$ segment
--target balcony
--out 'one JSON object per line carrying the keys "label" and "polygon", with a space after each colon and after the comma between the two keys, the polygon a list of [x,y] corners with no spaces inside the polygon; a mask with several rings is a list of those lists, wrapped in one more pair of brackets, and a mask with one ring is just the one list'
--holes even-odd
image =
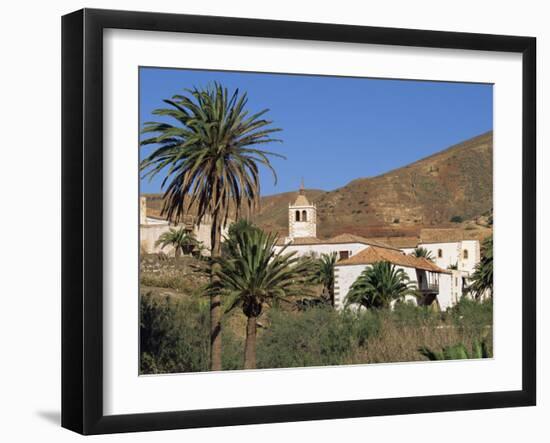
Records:
{"label": "balcony", "polygon": [[439,284],[436,282],[424,282],[420,285],[419,286],[419,290],[423,293],[439,293]]}

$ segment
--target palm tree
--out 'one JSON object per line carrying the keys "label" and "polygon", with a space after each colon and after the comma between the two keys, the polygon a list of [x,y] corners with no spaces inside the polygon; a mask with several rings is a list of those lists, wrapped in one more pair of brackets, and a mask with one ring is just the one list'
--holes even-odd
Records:
{"label": "palm tree", "polygon": [[431,252],[425,248],[423,247],[416,247],[410,255],[411,255],[418,258],[424,258],[433,262],[434,258]]}
{"label": "palm tree", "polygon": [[[155,110],[153,114],[175,120],[174,124],[165,122],[146,122],[141,133],[154,133],[155,135],[140,142],[142,146],[156,144],[157,148],[142,161],[140,167],[150,179],[159,173],[166,174],[161,185],[165,188],[162,214],[175,223],[193,208],[197,215],[196,222],[200,223],[206,216],[211,218],[211,256],[215,259],[221,252],[221,229],[227,224],[230,214],[236,217],[245,209],[252,211],[258,202],[260,193],[259,166],[263,165],[272,171],[276,182],[276,175],[268,157],[276,154],[258,149],[258,145],[278,141],[270,136],[281,129],[271,127],[271,121],[261,118],[268,110],[250,114],[246,107],[248,99],[246,93],[240,94],[238,89],[231,94],[221,84],[216,83],[204,89],[186,89],[186,95],[177,95],[163,101],[170,107]],[[221,313],[219,293],[212,291],[210,303],[210,337],[211,370],[221,370]],[[211,282],[215,287],[217,278],[216,263],[214,259],[211,272]]]}
{"label": "palm tree", "polygon": [[323,294],[325,299],[329,300],[332,306],[334,306],[334,287],[335,279],[334,274],[337,255],[334,252],[330,254],[322,254],[320,258],[316,261],[315,276],[315,280],[323,285]]}
{"label": "palm tree", "polygon": [[417,291],[413,283],[409,281],[409,278],[403,269],[398,269],[390,263],[384,261],[382,262],[377,262],[363,271],[352,285],[347,295],[346,302],[347,305],[357,304],[369,308],[388,308],[394,300],[402,300],[407,295],[416,295]]}
{"label": "palm tree", "polygon": [[161,246],[161,250],[170,245],[173,247],[175,252],[175,257],[178,258],[182,254],[190,254],[195,248],[199,246],[199,243],[193,235],[193,234],[183,228],[177,229],[170,228],[169,230],[160,235],[158,239],[155,243],[155,246]]}
{"label": "palm tree", "polygon": [[481,260],[476,266],[473,274],[472,275],[472,282],[468,289],[470,290],[477,300],[486,294],[493,298],[493,240],[492,236],[487,238],[482,242],[481,255]]}
{"label": "palm tree", "polygon": [[288,297],[304,293],[304,286],[307,282],[310,275],[311,262],[296,257],[296,252],[285,253],[286,246],[277,253],[274,248],[277,238],[275,234],[267,234],[258,229],[246,230],[227,240],[227,255],[215,258],[219,266],[215,271],[220,283],[212,288],[216,292],[220,287],[227,298],[227,313],[240,306],[247,319],[244,364],[245,369],[256,369],[256,330],[257,318],[261,315],[264,305],[272,305],[282,300],[289,302]]}
{"label": "palm tree", "polygon": [[[242,235],[243,232],[251,230],[256,230],[261,229],[255,225],[247,219],[241,218],[229,226],[227,234],[227,239],[235,239],[237,236]],[[228,251],[227,241],[222,244],[222,255],[227,255]]]}

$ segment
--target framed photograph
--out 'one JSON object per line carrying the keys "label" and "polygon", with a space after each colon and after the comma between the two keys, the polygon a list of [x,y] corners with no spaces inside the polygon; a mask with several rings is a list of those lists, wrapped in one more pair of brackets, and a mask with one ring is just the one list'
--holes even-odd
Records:
{"label": "framed photograph", "polygon": [[524,406],[536,404],[536,259],[535,38],[233,18],[84,9],[62,17],[62,198],[62,426],[83,434],[92,434]]}

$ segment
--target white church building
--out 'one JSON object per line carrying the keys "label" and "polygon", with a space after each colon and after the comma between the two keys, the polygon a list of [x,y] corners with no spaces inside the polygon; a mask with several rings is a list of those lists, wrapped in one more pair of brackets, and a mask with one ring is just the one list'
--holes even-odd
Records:
{"label": "white church building", "polygon": [[[397,237],[384,239],[369,239],[351,234],[341,234],[328,239],[318,239],[317,234],[317,210],[315,205],[309,202],[302,187],[294,203],[289,203],[288,236],[279,240],[277,247],[279,251],[286,245],[286,252],[296,251],[299,256],[318,257],[322,254],[337,253],[337,261],[335,269],[335,307],[340,309],[345,306],[347,293],[357,278],[366,268],[379,261],[388,261],[398,268],[403,269],[422,295],[421,302],[427,304],[435,301],[443,311],[454,305],[461,298],[468,279],[480,259],[480,248],[478,240],[468,240],[456,235],[456,230],[421,230],[420,237],[401,239]],[[410,255],[416,247],[423,247],[432,253],[433,261]]]}

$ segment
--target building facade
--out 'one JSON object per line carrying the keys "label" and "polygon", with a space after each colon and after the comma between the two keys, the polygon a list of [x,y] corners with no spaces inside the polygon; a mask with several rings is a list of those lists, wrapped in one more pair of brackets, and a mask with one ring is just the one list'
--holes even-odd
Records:
{"label": "building facade", "polygon": [[[293,203],[289,203],[288,216],[288,236],[278,242],[276,248],[279,252],[284,248],[286,252],[294,252],[298,255],[316,258],[324,254],[336,253],[337,259],[335,274],[335,307],[340,309],[346,306],[346,296],[351,286],[363,271],[377,261],[388,261],[398,269],[402,269],[419,291],[420,297],[408,297],[409,302],[423,304],[436,303],[443,311],[456,304],[464,294],[469,279],[480,259],[480,248],[478,240],[458,238],[455,230],[434,229],[421,232],[420,237],[380,239],[370,239],[352,234],[342,234],[326,239],[318,239],[317,234],[317,215],[316,206],[308,201],[302,186],[298,196]],[[433,261],[410,255],[416,247],[426,248],[431,254]]]}
{"label": "building facade", "polygon": [[[211,249],[211,229],[212,225],[209,217],[204,217],[200,224],[197,224],[194,216],[184,216],[182,222],[178,224],[173,224],[162,218],[147,215],[147,198],[144,196],[140,196],[140,254],[152,254],[163,253],[170,255],[174,255],[174,248],[169,245],[164,248],[155,244],[160,236],[171,229],[185,229],[194,236],[196,240],[202,244],[203,248],[203,254],[209,256]],[[227,227],[231,224],[230,220],[222,229],[222,238],[227,235]]]}

